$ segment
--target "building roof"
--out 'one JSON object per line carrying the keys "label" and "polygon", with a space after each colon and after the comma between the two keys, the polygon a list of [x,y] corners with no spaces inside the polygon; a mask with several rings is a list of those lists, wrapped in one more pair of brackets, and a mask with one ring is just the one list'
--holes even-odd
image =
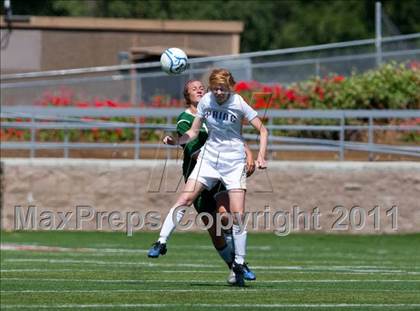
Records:
{"label": "building roof", "polygon": [[[17,21],[12,23],[13,28],[34,29],[69,29],[92,30],[100,30],[152,32],[185,32],[192,33],[196,32],[203,33],[242,33],[244,26],[242,21],[220,21],[198,20],[164,20],[142,19],[106,18],[80,17],[61,17],[39,16],[30,16],[27,22]],[[2,29],[8,26],[1,15],[0,25]]]}
{"label": "building roof", "polygon": [[[133,60],[138,60],[151,57],[152,56],[160,56],[165,49],[169,47],[167,46],[146,46],[142,47],[134,47],[130,48],[130,53]],[[211,52],[187,47],[182,47],[182,48],[186,54],[190,57],[203,57],[211,55]]]}

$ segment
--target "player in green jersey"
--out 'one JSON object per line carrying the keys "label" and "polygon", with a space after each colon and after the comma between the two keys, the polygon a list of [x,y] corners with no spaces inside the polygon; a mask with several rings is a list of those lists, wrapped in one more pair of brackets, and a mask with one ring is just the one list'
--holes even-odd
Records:
{"label": "player in green jersey", "polygon": [[[214,246],[222,258],[231,270],[234,259],[234,247],[231,232],[224,230],[222,235],[218,235],[216,231],[216,226],[221,224],[216,224],[216,212],[226,216],[229,202],[225,187],[220,183],[209,190],[205,190],[197,198],[194,202],[194,206],[198,213],[207,213],[213,216],[213,224],[208,230]],[[197,104],[205,93],[205,89],[202,83],[197,80],[191,80],[186,83],[184,89],[184,96],[186,101],[187,109],[178,116],[177,123],[177,132],[180,137],[190,129],[195,117],[197,109]],[[196,160],[201,148],[207,140],[208,134],[204,124],[197,138],[187,144],[182,146],[184,150],[183,167],[183,175],[186,182],[196,164]],[[160,238],[152,247],[149,251],[148,256],[152,258],[156,258],[166,253],[166,243],[170,235],[176,226],[174,223],[174,213],[176,213],[175,217],[179,222],[184,214],[185,210],[176,210],[171,209],[167,215],[160,233]],[[255,166],[252,153],[246,145],[247,165],[247,175],[249,176],[255,171]],[[249,280],[255,280],[255,274],[245,265],[245,278]],[[228,280],[229,283],[235,283],[235,274],[231,271]],[[202,217],[203,224],[207,225],[209,221],[206,217]],[[222,217],[225,227],[227,224],[227,219]]]}

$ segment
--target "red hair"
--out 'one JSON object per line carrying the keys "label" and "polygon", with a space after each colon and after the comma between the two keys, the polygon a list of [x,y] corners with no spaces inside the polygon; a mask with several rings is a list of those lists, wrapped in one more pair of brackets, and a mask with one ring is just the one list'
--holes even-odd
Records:
{"label": "red hair", "polygon": [[216,87],[216,86],[220,85],[224,85],[228,87],[231,91],[233,90],[236,83],[231,73],[226,69],[221,68],[217,69],[214,69],[211,73],[209,77],[209,84],[210,88]]}

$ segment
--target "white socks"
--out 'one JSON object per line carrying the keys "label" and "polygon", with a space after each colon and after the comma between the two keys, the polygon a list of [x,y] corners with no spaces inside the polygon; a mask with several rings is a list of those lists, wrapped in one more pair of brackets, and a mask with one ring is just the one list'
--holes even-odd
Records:
{"label": "white socks", "polygon": [[183,216],[185,212],[185,209],[183,209],[178,206],[179,207],[172,207],[166,217],[160,232],[160,236],[158,240],[161,244],[165,244],[173,231],[176,227],[176,226],[173,220],[173,216],[175,209],[177,209],[176,218],[178,223],[179,223]]}
{"label": "white socks", "polygon": [[235,262],[239,264],[244,264],[246,252],[246,245],[247,231],[244,229],[241,233],[240,226],[233,223],[232,230],[235,249]]}

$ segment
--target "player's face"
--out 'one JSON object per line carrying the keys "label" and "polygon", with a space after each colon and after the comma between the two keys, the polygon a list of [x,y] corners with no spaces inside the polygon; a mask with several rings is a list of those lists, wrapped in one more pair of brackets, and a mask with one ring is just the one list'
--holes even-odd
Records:
{"label": "player's face", "polygon": [[211,89],[211,91],[215,97],[218,104],[222,104],[225,102],[226,102],[230,95],[230,90],[226,85],[220,84],[221,85],[213,86]]}
{"label": "player's face", "polygon": [[193,81],[195,82],[190,83],[188,87],[188,92],[190,99],[191,103],[198,104],[198,103],[203,96],[205,92],[205,90],[204,86],[201,82],[197,81]]}

